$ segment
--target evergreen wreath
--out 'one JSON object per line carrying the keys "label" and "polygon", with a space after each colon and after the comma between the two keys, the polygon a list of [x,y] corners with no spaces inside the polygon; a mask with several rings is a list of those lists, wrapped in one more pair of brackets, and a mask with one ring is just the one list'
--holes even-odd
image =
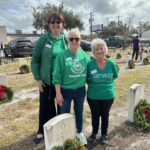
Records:
{"label": "evergreen wreath", "polygon": [[144,98],[144,100],[142,99],[135,108],[134,113],[134,119],[136,126],[139,131],[148,132],[150,131],[150,103],[148,103]]}
{"label": "evergreen wreath", "polygon": [[122,57],[120,53],[117,53],[116,59],[120,59]]}
{"label": "evergreen wreath", "polygon": [[9,88],[5,86],[1,85],[0,86],[0,104],[5,103],[12,100],[13,95],[13,91]]}
{"label": "evergreen wreath", "polygon": [[20,73],[25,74],[30,72],[30,69],[28,65],[26,64],[22,65],[21,65],[19,69],[20,71]]}
{"label": "evergreen wreath", "polygon": [[55,146],[51,149],[54,150],[86,150],[86,149],[83,143],[81,142],[77,139],[68,139],[64,142],[63,146]]}
{"label": "evergreen wreath", "polygon": [[149,60],[146,56],[146,58],[144,58],[143,63],[145,65],[146,65],[150,64]]}
{"label": "evergreen wreath", "polygon": [[135,65],[134,60],[130,60],[129,59],[128,64],[129,69],[131,69],[135,68]]}

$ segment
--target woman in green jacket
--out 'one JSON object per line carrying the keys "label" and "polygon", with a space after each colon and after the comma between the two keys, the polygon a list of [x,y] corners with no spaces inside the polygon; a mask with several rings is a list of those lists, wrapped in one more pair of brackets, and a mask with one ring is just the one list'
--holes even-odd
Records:
{"label": "woman in green jacket", "polygon": [[32,56],[31,64],[31,68],[34,78],[37,82],[39,90],[40,96],[39,118],[39,127],[38,131],[37,136],[34,140],[36,144],[40,143],[41,139],[43,139],[44,135],[43,126],[46,122],[55,116],[56,116],[56,110],[54,101],[55,97],[55,89],[53,85],[52,84],[52,74],[56,57],[58,53],[65,50],[68,46],[67,40],[65,36],[62,31],[63,31],[64,25],[64,19],[62,15],[57,13],[52,13],[48,18],[48,30],[50,30],[40,37],[40,38],[37,42],[33,51]]}

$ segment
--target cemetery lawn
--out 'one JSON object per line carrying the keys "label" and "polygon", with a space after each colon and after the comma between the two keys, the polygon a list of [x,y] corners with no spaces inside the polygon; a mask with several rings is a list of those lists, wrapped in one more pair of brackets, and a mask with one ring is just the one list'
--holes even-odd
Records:
{"label": "cemetery lawn", "polygon": [[2,74],[6,74],[8,78],[8,82],[9,86],[14,92],[19,91],[23,89],[35,87],[36,85],[36,83],[31,72],[26,74],[21,74],[19,71],[19,66],[18,62],[16,62],[14,63],[4,64],[0,66],[0,73]]}
{"label": "cemetery lawn", "polygon": [[[36,146],[33,142],[33,138],[35,137],[38,126],[38,113],[39,103],[37,99],[32,100],[28,98],[27,100],[21,101],[17,103],[6,105],[5,104],[0,106],[0,149],[3,150],[44,150],[44,142]],[[112,109],[111,118],[111,122],[113,122],[114,126],[113,134],[116,135],[119,133],[126,134],[122,136],[127,137],[129,141],[118,141],[123,144],[118,148],[123,150],[128,145],[135,139],[134,134],[137,136],[142,136],[144,140],[143,134],[136,135],[137,130],[131,126],[126,128],[125,122],[127,118],[124,115],[124,108],[126,108],[128,101],[128,92],[131,85],[136,83],[143,84],[145,88],[145,92],[150,92],[150,65],[148,66],[140,66],[135,69],[124,72],[120,72],[119,78],[115,80],[116,94],[116,99]],[[19,90],[23,89],[31,88],[36,86],[36,82],[35,82],[31,73],[27,74],[19,74],[18,67],[18,63],[13,63],[0,66],[0,72],[8,75],[8,82],[10,86],[14,92],[21,91]],[[89,108],[86,102],[85,103],[84,117],[85,127],[88,127],[90,124],[90,113]],[[118,60],[120,64],[124,64],[123,58],[122,60]],[[122,111],[122,116],[116,116],[117,112],[121,113]],[[122,129],[120,124],[120,122],[124,124]],[[110,141],[115,144],[115,140]],[[120,125],[119,129],[116,127]],[[131,136],[127,136],[128,133]],[[94,149],[96,150],[96,146]],[[101,148],[97,148],[97,150],[99,149]],[[122,122],[119,121],[122,120]]]}

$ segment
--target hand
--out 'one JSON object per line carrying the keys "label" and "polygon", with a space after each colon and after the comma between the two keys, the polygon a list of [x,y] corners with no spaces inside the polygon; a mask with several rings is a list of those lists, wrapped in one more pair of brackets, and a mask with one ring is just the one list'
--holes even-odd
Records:
{"label": "hand", "polygon": [[37,82],[39,90],[39,91],[43,93],[44,89],[42,88],[46,86],[45,85],[42,80],[38,80]]}
{"label": "hand", "polygon": [[64,102],[63,97],[61,93],[56,93],[56,101],[59,106],[62,106],[63,102]]}

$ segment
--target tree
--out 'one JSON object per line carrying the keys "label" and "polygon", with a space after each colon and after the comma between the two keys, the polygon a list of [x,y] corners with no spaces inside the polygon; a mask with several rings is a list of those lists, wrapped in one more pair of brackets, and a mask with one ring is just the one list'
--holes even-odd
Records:
{"label": "tree", "polygon": [[64,7],[63,3],[62,3],[58,6],[52,5],[48,3],[44,6],[42,6],[35,8],[33,6],[33,16],[34,20],[33,21],[33,25],[37,30],[41,30],[41,33],[47,29],[47,22],[49,14],[53,13],[54,12],[58,12],[64,15],[65,22],[66,24],[65,28],[68,29],[70,29],[74,27],[78,27],[81,30],[83,30],[83,24],[78,15],[74,15],[73,12],[65,10]]}
{"label": "tree", "polygon": [[111,21],[108,25],[107,27],[106,25],[103,29],[101,33],[100,33],[103,38],[106,38],[110,36],[120,35],[121,36],[127,36],[127,34],[129,31],[129,29],[126,24],[124,24],[120,21],[119,23],[114,21]]}

